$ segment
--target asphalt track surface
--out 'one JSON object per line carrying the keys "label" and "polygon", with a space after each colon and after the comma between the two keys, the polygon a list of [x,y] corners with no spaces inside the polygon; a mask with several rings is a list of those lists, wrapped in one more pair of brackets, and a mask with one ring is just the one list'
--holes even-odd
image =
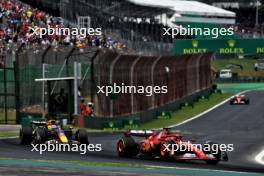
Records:
{"label": "asphalt track surface", "polygon": [[229,162],[222,162],[215,166],[205,164],[204,162],[166,162],[155,159],[140,159],[136,158],[130,159],[118,157],[116,151],[116,143],[121,134],[119,133],[90,133],[89,138],[90,142],[96,144],[102,144],[103,151],[99,152],[90,152],[85,155],[81,155],[75,152],[47,152],[41,155],[37,152],[31,152],[31,146],[24,146],[19,144],[19,139],[0,139],[0,156],[3,157],[23,159],[37,159],[52,160],[75,161],[87,161],[106,162],[138,164],[172,167],[174,166],[188,168],[202,168],[222,170],[242,171],[253,172],[264,172],[264,166],[257,163],[254,158],[263,149],[264,145],[264,92],[250,92],[246,94],[250,99],[250,105],[230,105],[227,103],[199,118],[175,128],[176,129],[181,131],[186,139],[195,139],[199,142],[209,140],[224,144],[234,144],[234,151],[228,153],[229,158]]}

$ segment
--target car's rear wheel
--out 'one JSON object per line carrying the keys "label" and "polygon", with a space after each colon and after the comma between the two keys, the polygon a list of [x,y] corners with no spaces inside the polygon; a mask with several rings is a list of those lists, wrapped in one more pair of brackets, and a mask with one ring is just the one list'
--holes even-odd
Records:
{"label": "car's rear wheel", "polygon": [[138,153],[138,145],[134,140],[132,137],[122,137],[117,143],[117,150],[119,157],[133,157],[137,155]]}
{"label": "car's rear wheel", "polygon": [[19,137],[20,135],[20,140],[21,144],[28,145],[32,142],[32,131],[33,131],[31,127],[23,127],[20,129],[20,133]]}
{"label": "car's rear wheel", "polygon": [[34,143],[38,144],[45,143],[45,142],[47,139],[47,131],[43,128],[37,128],[35,132],[34,139]]}
{"label": "car's rear wheel", "polygon": [[89,145],[89,142],[88,135],[87,131],[83,130],[78,130],[75,135],[76,137],[75,136],[76,139],[79,143]]}
{"label": "car's rear wheel", "polygon": [[174,157],[170,156],[170,153],[172,149],[172,145],[176,143],[173,141],[166,141],[162,143],[160,149],[160,155],[161,159],[165,161],[168,161],[173,160],[171,159]]}
{"label": "car's rear wheel", "polygon": [[222,152],[220,149],[219,144],[212,142],[208,142],[206,143],[207,147],[209,147],[210,150],[208,151],[203,151],[207,154],[211,154],[213,155],[215,159],[206,160],[206,163],[211,165],[215,165],[219,163],[218,162],[221,160],[221,156]]}

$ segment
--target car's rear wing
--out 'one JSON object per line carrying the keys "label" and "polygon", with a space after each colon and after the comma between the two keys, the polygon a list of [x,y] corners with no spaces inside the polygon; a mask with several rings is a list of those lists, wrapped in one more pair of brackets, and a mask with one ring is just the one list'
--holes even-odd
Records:
{"label": "car's rear wing", "polygon": [[32,120],[31,123],[32,125],[41,126],[45,126],[46,125],[46,121]]}
{"label": "car's rear wing", "polygon": [[154,134],[155,133],[151,130],[130,130],[124,133],[125,136],[129,136],[144,137],[148,137]]}

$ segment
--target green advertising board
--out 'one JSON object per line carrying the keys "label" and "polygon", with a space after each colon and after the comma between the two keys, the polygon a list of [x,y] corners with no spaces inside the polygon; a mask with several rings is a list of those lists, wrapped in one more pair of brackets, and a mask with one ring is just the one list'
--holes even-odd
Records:
{"label": "green advertising board", "polygon": [[264,54],[264,38],[262,39],[197,39],[175,40],[174,43],[174,55],[187,54],[201,53],[208,52],[213,52],[217,54],[237,54],[241,55],[248,54]]}

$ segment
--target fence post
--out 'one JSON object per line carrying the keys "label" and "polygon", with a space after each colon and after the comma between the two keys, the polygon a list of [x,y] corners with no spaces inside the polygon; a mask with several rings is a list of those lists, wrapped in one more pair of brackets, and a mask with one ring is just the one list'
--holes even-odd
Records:
{"label": "fence post", "polygon": [[97,56],[98,55],[100,51],[98,50],[96,50],[96,52],[91,59],[91,80],[90,89],[91,93],[90,91],[91,95],[90,93],[91,98],[91,102],[95,103],[94,102],[95,87],[95,81],[94,66],[94,61]]}
{"label": "fence post", "polygon": [[[151,67],[151,81],[153,88],[154,86],[154,76],[155,68],[157,64],[160,60],[162,57],[163,56],[160,56],[156,58]],[[155,95],[153,95],[152,98],[152,108],[156,107],[155,106]]]}
{"label": "fence post", "polygon": [[[49,50],[50,50],[51,46],[50,44],[44,51],[42,55],[41,56],[42,72],[42,78],[45,78],[45,72],[46,74],[45,65],[46,67],[45,61],[45,57]],[[43,112],[42,116],[43,114],[43,118],[45,117],[45,113],[47,108],[45,94],[45,81],[43,81],[42,84],[42,100]]]}
{"label": "fence post", "polygon": [[[113,74],[115,66],[115,65],[118,60],[122,55],[120,53],[112,62],[110,65],[110,71],[109,76],[110,74],[109,78],[110,76],[110,84],[111,86],[114,82],[113,83],[113,78],[114,72]],[[113,99],[110,99],[110,116],[112,119],[114,114],[113,110],[114,111],[113,107],[114,101],[113,103]]]}
{"label": "fence post", "polygon": [[[76,50],[76,47],[73,46],[70,50],[68,54],[66,55],[65,60],[66,60],[65,67],[66,71],[66,75],[68,78],[70,73],[69,70],[69,58],[70,60]],[[68,98],[68,106],[67,104],[68,108],[69,116],[72,117],[72,112],[74,115],[74,109],[70,108],[71,106],[71,104],[69,100],[71,100],[72,96],[71,98],[70,93],[71,92],[75,91],[72,89],[73,83],[72,85],[72,81],[68,81],[68,93],[69,91]],[[76,115],[75,117],[77,117]]]}
{"label": "fence post", "polygon": [[20,114],[20,75],[19,71],[20,73],[19,66],[19,54],[23,48],[25,44],[21,44],[17,50],[15,55],[15,59],[13,65],[14,63],[14,68],[15,84],[15,96],[16,112],[16,124],[19,124],[21,119]]}
{"label": "fence post", "polygon": [[5,120],[5,124],[7,124],[7,112],[8,114],[7,110],[8,112],[7,107],[7,82],[6,75],[7,77],[6,70],[7,68],[4,67],[4,106],[5,104],[4,108]]}
{"label": "fence post", "polygon": [[78,66],[76,61],[74,61],[74,116],[78,116],[78,106],[79,108],[78,103],[79,103],[78,100],[78,78],[79,80],[78,75]]}
{"label": "fence post", "polygon": [[[130,85],[133,86],[134,85],[133,81],[134,83],[134,68],[137,62],[140,60],[141,56],[138,56],[132,64],[131,67],[130,77],[131,81],[130,79]],[[131,94],[131,114],[134,114],[134,96],[135,96],[132,92]]]}

